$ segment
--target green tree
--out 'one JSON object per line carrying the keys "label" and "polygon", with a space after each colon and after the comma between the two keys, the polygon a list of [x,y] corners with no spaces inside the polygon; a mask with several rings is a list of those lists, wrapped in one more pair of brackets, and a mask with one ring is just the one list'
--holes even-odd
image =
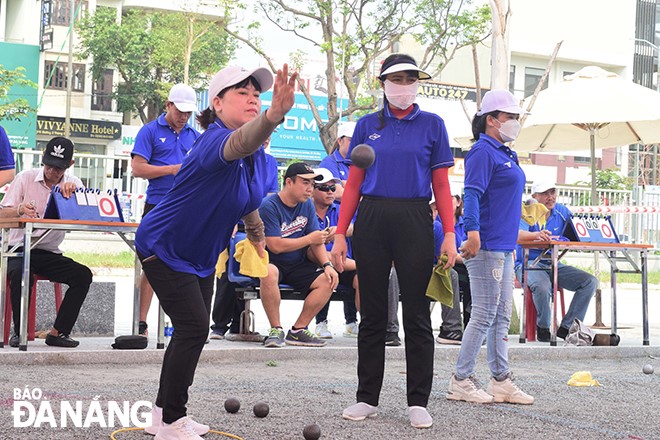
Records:
{"label": "green tree", "polygon": [[12,70],[7,69],[0,63],[0,120],[18,120],[30,113],[36,112],[36,109],[30,106],[27,100],[23,98],[15,98],[10,101],[9,92],[13,86],[22,86],[36,89],[37,85],[32,81],[25,78],[25,68],[19,66]]}
{"label": "green tree", "polygon": [[[374,110],[377,106],[379,93],[375,92],[379,88],[376,78],[380,60],[393,51],[404,35],[410,35],[427,48],[419,66],[438,74],[452,58],[456,50],[479,41],[487,35],[490,12],[488,6],[476,7],[468,0],[257,0],[257,12],[272,22],[284,33],[313,45],[325,58],[325,74],[323,91],[327,93],[327,121],[322,120],[310,92],[301,80],[299,84],[308,101],[319,129],[320,136],[327,152],[335,142],[337,122],[342,118]],[[256,20],[242,28],[232,24],[226,31],[264,58],[273,70],[277,68],[263,48],[258,33],[261,24]],[[306,53],[298,51],[290,55],[294,69],[302,70]],[[348,107],[338,110],[339,80],[347,91]]]}
{"label": "green tree", "polygon": [[[136,112],[143,123],[153,120],[162,109],[169,89],[173,83],[185,82],[198,89],[206,87],[207,79],[224,65],[233,53],[234,47],[223,30],[223,18],[212,18],[193,11],[177,12],[163,12],[139,9],[127,9],[117,20],[117,9],[110,7],[98,7],[95,12],[83,18],[76,27],[81,39],[78,55],[83,58],[93,57],[91,72],[94,80],[99,79],[107,68],[117,69],[120,79],[112,97],[118,102],[118,110]],[[228,14],[229,6],[223,10]]]}

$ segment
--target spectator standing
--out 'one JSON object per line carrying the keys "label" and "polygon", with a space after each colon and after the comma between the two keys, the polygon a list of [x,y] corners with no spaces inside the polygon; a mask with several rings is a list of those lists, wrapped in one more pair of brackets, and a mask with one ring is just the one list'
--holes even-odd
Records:
{"label": "spectator standing", "polygon": [[337,202],[341,202],[344,188],[349,173],[350,161],[347,156],[350,143],[352,138],[356,123],[351,121],[347,121],[340,124],[337,130],[337,139],[334,147],[334,151],[320,162],[319,167],[327,169],[331,172],[334,177],[340,179],[340,184],[337,188],[335,199]]}
{"label": "spectator standing", "polygon": [[402,54],[392,54],[383,61],[379,77],[385,93],[383,110],[359,118],[355,128],[348,156],[356,145],[367,143],[375,152],[375,162],[366,170],[351,166],[344,194],[332,254],[335,265],[342,272],[347,250],[345,234],[359,202],[359,212],[354,226],[353,251],[359,272],[361,320],[358,342],[358,380],[357,403],[343,410],[343,417],[350,420],[363,420],[377,413],[384,372],[386,327],[388,318],[388,289],[389,275],[394,262],[400,285],[405,337],[408,413],[411,425],[417,428],[429,428],[432,424],[432,418],[426,409],[432,385],[434,344],[430,315],[430,303],[425,293],[433,268],[433,228],[429,202],[433,189],[445,230],[445,238],[441,253],[448,255],[447,267],[452,266],[456,255],[448,175],[448,168],[454,164],[444,123],[438,115],[422,111],[414,102],[421,80],[430,79],[430,75],[420,69],[412,57]]}
{"label": "spectator standing", "polygon": [[184,160],[172,188],[143,220],[137,230],[135,244],[143,267],[166,314],[171,318],[174,331],[163,360],[158,393],[152,415],[152,425],[144,430],[156,436],[156,440],[188,439],[193,440],[208,432],[209,427],[187,417],[188,390],[193,381],[197,364],[208,334],[216,262],[221,251],[227,247],[235,226],[241,218],[244,222],[249,245],[255,246],[258,255],[265,256],[263,225],[258,213],[258,207],[263,197],[266,166],[265,154],[260,147],[293,106],[297,72],[289,76],[286,63],[276,76],[271,107],[261,114],[260,94],[274,85],[272,73],[264,68],[251,70],[231,65],[217,72],[209,84],[210,105],[197,118],[205,130]]}
{"label": "spectator standing", "polygon": [[[166,112],[160,115],[157,119],[146,124],[139,130],[135,140],[135,145],[131,155],[131,165],[134,176],[149,179],[143,213],[143,218],[159,203],[172,186],[176,175],[180,168],[184,158],[200,134],[187,123],[191,115],[197,112],[197,102],[195,90],[184,84],[175,84],[170,90],[166,104]],[[139,334],[148,335],[147,317],[153,295],[153,290],[144,272],[141,279],[140,295]]]}
{"label": "spectator standing", "polygon": [[[513,382],[508,361],[508,333],[512,309],[513,277],[513,252],[516,246],[521,212],[521,203],[525,180],[524,172],[519,165],[517,154],[504,144],[515,140],[520,130],[519,117],[525,113],[511,93],[506,90],[497,89],[487,92],[483,98],[481,110],[473,117],[472,128],[476,142],[465,157],[465,228],[467,232],[467,241],[462,245],[461,254],[469,273],[472,297],[472,315],[464,333],[455,371],[450,380],[447,399],[477,403],[504,402],[523,404],[531,404],[535,399],[523,391]],[[486,340],[488,366],[492,377],[485,392],[481,387],[475,376],[476,359],[484,339]]]}

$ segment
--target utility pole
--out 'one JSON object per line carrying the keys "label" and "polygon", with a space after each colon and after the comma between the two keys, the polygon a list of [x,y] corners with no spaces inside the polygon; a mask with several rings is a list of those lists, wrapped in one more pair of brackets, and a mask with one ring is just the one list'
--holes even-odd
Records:
{"label": "utility pole", "polygon": [[71,134],[71,126],[70,122],[72,90],[73,74],[73,47],[74,19],[76,7],[75,4],[75,0],[69,0],[70,4],[69,42],[68,55],[67,81],[66,96],[65,125],[65,137],[69,138]]}

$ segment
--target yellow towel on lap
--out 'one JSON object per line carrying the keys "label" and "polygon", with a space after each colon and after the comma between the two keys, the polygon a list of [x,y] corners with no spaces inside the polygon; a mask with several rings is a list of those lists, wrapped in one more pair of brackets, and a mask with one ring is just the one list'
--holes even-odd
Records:
{"label": "yellow towel on lap", "polygon": [[267,252],[263,258],[259,257],[256,247],[248,239],[244,239],[236,244],[236,250],[233,257],[240,263],[239,273],[247,276],[260,278],[265,277],[268,273],[268,268],[269,260]]}
{"label": "yellow towel on lap", "polygon": [[219,256],[216,266],[216,277],[219,278],[223,275],[226,269],[229,256],[228,251],[226,248]]}
{"label": "yellow towel on lap", "polygon": [[451,267],[444,269],[443,267],[447,261],[447,255],[442,255],[440,260],[433,270],[433,272],[426,290],[426,296],[449,307],[453,307],[453,292],[451,282],[450,273]]}

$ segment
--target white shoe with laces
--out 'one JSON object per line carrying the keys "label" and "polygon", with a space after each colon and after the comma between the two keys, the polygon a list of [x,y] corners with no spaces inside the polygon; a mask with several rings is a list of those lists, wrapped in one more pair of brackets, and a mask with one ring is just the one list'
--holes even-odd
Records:
{"label": "white shoe with laces", "polygon": [[[166,425],[162,421],[162,409],[154,404],[152,411],[152,425],[145,428],[145,434],[152,435],[157,435],[160,431],[161,428]],[[173,424],[185,419],[185,421],[192,429],[196,435],[200,436],[204,435],[209,432],[209,426],[196,422],[189,417],[182,417],[182,418],[173,423]]]}
{"label": "white shoe with laces", "polygon": [[183,417],[170,424],[162,424],[154,438],[156,440],[202,440],[202,437],[196,434],[191,425],[189,417]]}
{"label": "white shoe with laces", "polygon": [[510,374],[504,381],[498,381],[494,378],[491,379],[487,387],[487,392],[494,397],[494,401],[500,403],[507,403],[522,404],[526,405],[533,404],[535,398],[521,390],[513,381]]}
{"label": "white shoe with laces", "polygon": [[462,380],[458,380],[455,375],[452,375],[448,391],[446,395],[446,399],[453,400],[464,401],[474,403],[493,403],[494,399],[493,396],[484,391],[475,377],[471,376]]}
{"label": "white shoe with laces", "polygon": [[326,320],[316,324],[315,331],[315,333],[319,338],[324,339],[332,339],[333,337],[332,333],[329,331],[328,326],[328,321]]}
{"label": "white shoe with laces", "polygon": [[348,337],[357,338],[359,333],[359,327],[357,322],[353,322],[346,324],[345,330],[343,334],[344,337]]}

